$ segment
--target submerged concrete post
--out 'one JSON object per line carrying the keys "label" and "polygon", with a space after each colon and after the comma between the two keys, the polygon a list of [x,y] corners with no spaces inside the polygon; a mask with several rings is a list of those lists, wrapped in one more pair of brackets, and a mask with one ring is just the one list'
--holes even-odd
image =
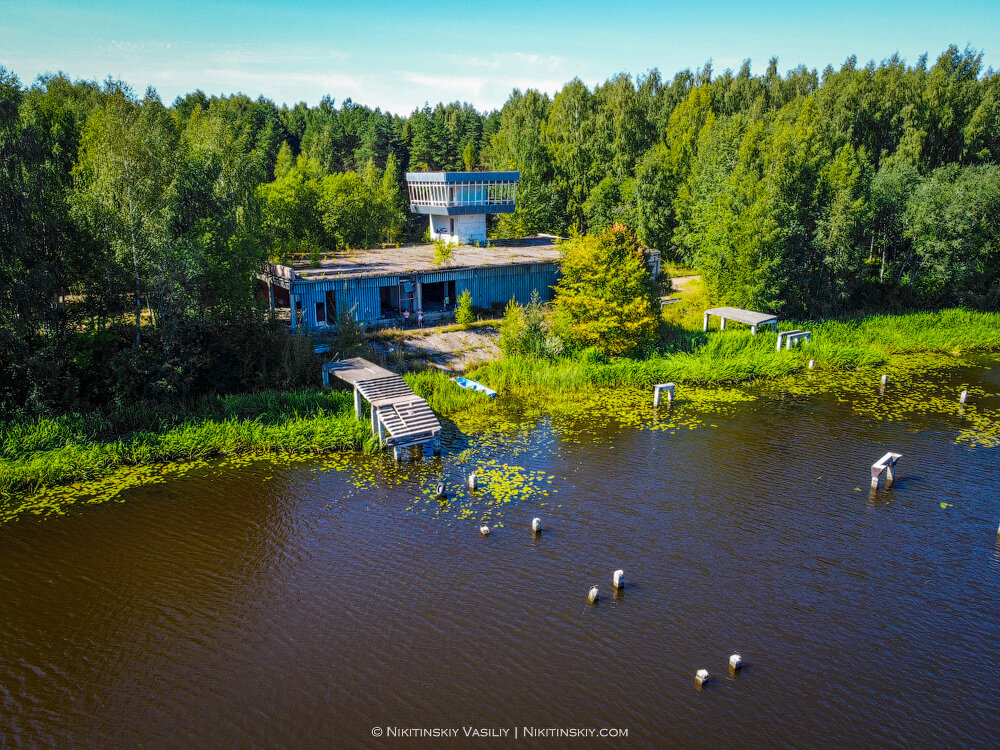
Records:
{"label": "submerged concrete post", "polygon": [[661,401],[661,393],[666,390],[668,403],[672,403],[674,399],[675,383],[667,383],[665,384],[658,384],[654,386],[653,408],[659,408]]}
{"label": "submerged concrete post", "polygon": [[354,406],[356,417],[356,419],[361,420],[361,396],[359,390],[355,385],[353,392],[354,402]]}
{"label": "submerged concrete post", "polygon": [[963,389],[961,392],[960,396],[959,401],[962,405],[966,404],[968,393],[967,389]]}
{"label": "submerged concrete post", "polygon": [[903,454],[889,452],[884,455],[875,463],[871,467],[871,487],[873,491],[877,489],[879,478],[883,472],[886,473],[886,485],[887,487],[893,483],[894,479],[894,467]]}
{"label": "submerged concrete post", "polygon": [[810,370],[814,369],[815,365],[815,361],[814,359],[810,359],[808,365],[808,369]]}

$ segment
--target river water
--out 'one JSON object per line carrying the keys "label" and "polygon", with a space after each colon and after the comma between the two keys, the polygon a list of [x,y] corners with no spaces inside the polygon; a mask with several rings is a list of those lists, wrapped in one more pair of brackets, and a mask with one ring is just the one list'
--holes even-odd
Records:
{"label": "river water", "polygon": [[[0,527],[0,731],[3,746],[108,747],[594,746],[821,747],[991,747],[1000,742],[1000,448],[955,443],[964,418],[952,409],[889,422],[858,411],[849,397],[773,393],[690,428],[668,431],[607,426],[564,430],[546,419],[480,450],[450,426],[443,459],[397,470],[384,458],[347,460],[337,469],[321,462],[208,467],[172,481],[127,492],[127,499],[43,520],[27,519]],[[442,476],[457,493],[459,449],[473,445],[461,460],[510,462],[532,478],[536,490],[462,512],[428,498],[427,488]],[[1000,399],[1000,369],[983,361],[937,375],[942,393],[970,383],[983,403]],[[894,487],[869,494],[869,465],[889,449],[904,453]],[[526,729],[627,729],[628,737],[595,741],[524,736]],[[411,729],[459,731],[453,739],[401,738],[392,734]],[[726,663],[732,651],[743,653],[747,668],[731,676]],[[615,568],[625,569],[627,587],[616,597],[610,583]],[[693,679],[701,667],[717,678],[701,690]],[[496,527],[487,539],[476,533],[482,517]],[[597,606],[585,602],[591,585],[601,588]],[[507,738],[466,737],[471,728]],[[540,536],[529,531],[534,516],[544,521]]]}

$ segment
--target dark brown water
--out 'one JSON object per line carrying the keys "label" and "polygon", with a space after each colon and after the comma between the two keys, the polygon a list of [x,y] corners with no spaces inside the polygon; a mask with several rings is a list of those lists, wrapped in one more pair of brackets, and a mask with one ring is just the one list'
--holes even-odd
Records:
{"label": "dark brown water", "polygon": [[[132,492],[127,500],[43,521],[27,520],[0,528],[0,734],[3,746],[102,747],[591,746],[595,741],[523,737],[524,728],[627,728],[628,738],[604,741],[611,746],[803,747],[992,747],[1000,741],[1000,449],[955,445],[960,419],[943,413],[914,422],[873,422],[828,396],[763,399],[711,420],[717,427],[676,432],[604,429],[563,442],[544,422],[528,436],[529,449],[511,462],[555,476],[556,496],[508,502],[494,516],[505,524],[485,540],[476,533],[477,521],[409,509],[433,476],[456,477],[453,453],[402,480],[355,488],[350,471],[318,472],[310,465],[215,470]],[[895,488],[868,497],[868,466],[889,448],[904,454]],[[458,739],[373,738],[372,728],[458,729]],[[998,370],[978,368],[949,375],[998,396]],[[510,731],[507,739],[465,738],[463,727]],[[730,651],[740,651],[750,666],[735,678],[725,668]],[[619,599],[611,591],[612,571],[625,569],[628,586]],[[699,667],[719,677],[703,691],[693,685]],[[584,605],[592,584],[602,589],[598,606]],[[535,539],[528,527],[537,514],[546,530]]]}

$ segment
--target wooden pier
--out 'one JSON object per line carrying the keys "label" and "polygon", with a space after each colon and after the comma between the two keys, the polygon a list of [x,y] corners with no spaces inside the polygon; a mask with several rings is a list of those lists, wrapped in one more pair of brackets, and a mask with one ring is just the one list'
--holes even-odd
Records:
{"label": "wooden pier", "polygon": [[367,400],[371,406],[372,431],[380,443],[392,448],[394,458],[400,461],[404,447],[430,445],[434,453],[440,453],[441,424],[424,399],[416,395],[400,376],[362,358],[352,358],[323,365],[322,372],[324,385],[328,385],[331,374],[353,387],[356,418],[361,419],[362,399]]}
{"label": "wooden pier", "polygon": [[720,318],[720,330],[725,330],[727,320],[734,320],[751,326],[751,332],[755,335],[759,326],[770,326],[777,334],[778,319],[775,315],[729,307],[705,309],[703,329],[707,333],[709,325],[709,316],[714,315]]}

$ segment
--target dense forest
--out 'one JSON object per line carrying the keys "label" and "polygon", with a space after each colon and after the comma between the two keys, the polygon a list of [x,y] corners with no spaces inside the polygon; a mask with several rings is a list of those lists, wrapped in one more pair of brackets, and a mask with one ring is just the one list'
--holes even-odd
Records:
{"label": "dense forest", "polygon": [[428,105],[404,118],[333,98],[289,107],[241,95],[210,97],[198,91],[165,105],[151,89],[140,98],[119,82],[74,81],[64,75],[45,76],[29,86],[0,69],[0,409],[37,413],[299,383],[309,361],[308,345],[271,324],[253,286],[264,261],[294,252],[316,254],[422,236],[425,222],[404,210],[403,173],[408,170],[520,169],[517,212],[500,217],[491,231],[502,238],[536,233],[597,234],[620,224],[674,263],[696,268],[716,301],[803,317],[957,304],[996,308],[1000,302],[1000,74],[983,69],[979,52],[951,47],[931,63],[924,57],[911,66],[896,57],[860,67],[855,59],[821,73],[800,67],[781,75],[774,59],[762,75],[751,75],[749,61],[738,71],[686,70],[666,81],[656,70],[635,78],[623,73],[592,89],[575,79],[554,96],[515,90],[499,112],[480,113],[468,104]]}

